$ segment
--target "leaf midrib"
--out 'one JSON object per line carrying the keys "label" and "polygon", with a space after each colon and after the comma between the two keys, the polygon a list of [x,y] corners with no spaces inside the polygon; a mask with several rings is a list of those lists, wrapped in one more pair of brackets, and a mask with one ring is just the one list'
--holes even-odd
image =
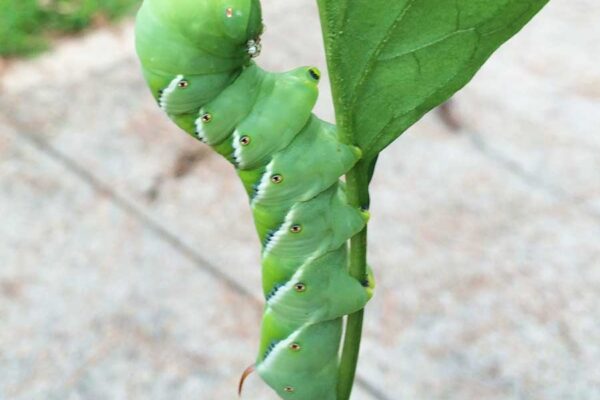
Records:
{"label": "leaf midrib", "polygon": [[370,56],[368,60],[365,68],[359,77],[356,87],[350,99],[349,106],[345,112],[350,114],[355,107],[358,100],[358,95],[361,91],[365,83],[366,79],[371,73],[383,49],[388,42],[390,37],[397,26],[404,18],[408,12],[408,10],[412,7],[416,0],[409,0],[403,9],[399,13],[374,51]]}

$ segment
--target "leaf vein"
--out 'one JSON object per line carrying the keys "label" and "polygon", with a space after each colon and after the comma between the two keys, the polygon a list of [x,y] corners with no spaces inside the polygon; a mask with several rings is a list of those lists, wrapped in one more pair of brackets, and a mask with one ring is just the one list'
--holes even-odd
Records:
{"label": "leaf vein", "polygon": [[402,53],[396,55],[392,55],[383,58],[379,58],[378,61],[384,62],[394,60],[400,58],[409,54],[414,53],[427,48],[428,47],[433,46],[442,42],[448,39],[457,34],[465,33],[470,32],[474,30],[474,28],[470,28],[468,29],[464,29],[451,32],[442,37],[425,44],[406,51]]}
{"label": "leaf vein", "polygon": [[[368,154],[373,146],[385,133],[394,122],[399,119],[417,110],[427,103],[431,98],[435,96],[441,91],[448,86],[448,84],[461,74],[462,70],[459,69],[446,80],[442,82],[424,97],[425,99],[416,106],[399,114],[392,115],[386,124],[363,148],[363,153]],[[472,55],[465,64],[468,64],[472,62],[478,52],[479,44],[474,47]],[[477,33],[479,43],[482,36],[474,27],[469,30]]]}
{"label": "leaf vein", "polygon": [[405,7],[401,10],[377,47],[368,59],[367,64],[360,76],[357,82],[356,88],[350,99],[350,106],[349,110],[353,110],[356,104],[358,98],[358,94],[365,82],[367,77],[369,76],[377,62],[379,55],[389,40],[393,32],[400,22],[401,23],[411,7],[413,6],[416,0],[409,0]]}

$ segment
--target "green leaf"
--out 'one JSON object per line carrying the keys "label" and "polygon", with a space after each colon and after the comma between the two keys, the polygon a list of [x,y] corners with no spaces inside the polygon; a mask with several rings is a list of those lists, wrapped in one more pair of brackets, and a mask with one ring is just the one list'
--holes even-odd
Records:
{"label": "green leaf", "polygon": [[337,122],[344,140],[362,147],[368,162],[426,113],[445,101],[472,79],[474,75],[493,52],[524,26],[549,0],[318,0],[335,105]]}

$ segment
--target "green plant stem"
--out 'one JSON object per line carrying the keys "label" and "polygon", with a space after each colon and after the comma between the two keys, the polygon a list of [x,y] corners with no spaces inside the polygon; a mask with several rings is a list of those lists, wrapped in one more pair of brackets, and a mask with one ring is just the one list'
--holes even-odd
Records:
{"label": "green plant stem", "polygon": [[[328,4],[327,0],[318,0],[320,13],[329,71],[339,139],[344,144],[355,145],[356,137],[348,110],[341,92],[343,74],[338,73],[336,67],[340,64],[331,59],[332,52],[326,47],[335,40],[331,37],[338,33],[327,30],[330,24],[326,23]],[[337,400],[349,400],[354,383],[361,342],[364,309],[346,317],[346,328],[338,376]],[[361,160],[346,175],[346,192],[349,204],[357,208],[368,208],[370,201],[368,189],[373,162],[366,160]],[[367,265],[366,261],[367,249],[367,227],[352,238],[350,243],[349,272],[353,277],[362,282],[367,276]]]}
{"label": "green plant stem", "polygon": [[[347,317],[345,337],[339,371],[338,390],[338,400],[349,400],[354,382],[361,341],[364,310],[361,310]],[[348,199],[350,204],[357,207],[368,207],[369,203],[368,180],[368,163],[360,162],[346,175],[346,188]],[[349,269],[350,275],[362,282],[367,277],[367,265],[366,261],[367,249],[367,227],[366,227],[351,239],[350,248]]]}

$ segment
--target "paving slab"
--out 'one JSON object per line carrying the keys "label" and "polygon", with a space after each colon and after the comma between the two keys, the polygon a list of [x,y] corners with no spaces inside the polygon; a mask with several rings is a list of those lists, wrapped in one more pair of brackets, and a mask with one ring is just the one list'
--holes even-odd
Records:
{"label": "paving slab", "polygon": [[[11,363],[10,374],[0,376],[0,386],[14,399],[44,398],[127,399],[229,398],[239,370],[254,356],[258,331],[260,281],[258,246],[243,191],[230,165],[175,129],[147,95],[132,48],[132,27],[130,23],[59,44],[57,50],[31,62],[16,62],[0,79],[1,176],[0,212],[10,216],[0,233],[1,285],[5,293],[28,293],[16,300],[0,300],[0,315],[10,315],[0,333],[0,362]],[[555,0],[537,19],[492,59],[467,89],[456,97],[445,114],[433,113],[410,130],[383,155],[373,187],[373,218],[370,229],[370,257],[378,278],[378,294],[368,308],[364,345],[355,399],[600,399],[600,329],[600,304],[596,288],[600,286],[600,224],[596,212],[600,202],[598,109],[597,28],[593,15],[599,6],[590,0]],[[316,65],[325,71],[315,5],[309,1],[264,2],[267,31],[261,64],[278,72],[301,65]],[[327,120],[334,119],[326,78],[316,112]],[[271,398],[257,379],[250,379],[248,390],[250,398]],[[41,280],[31,289],[19,289],[26,280]]]}
{"label": "paving slab", "polygon": [[[2,324],[0,331],[0,399],[156,399],[197,397],[202,393],[208,398],[233,398],[235,393],[235,377],[251,360],[256,348],[257,333],[245,328],[259,323],[260,314],[256,308],[246,306],[249,300],[201,270],[149,228],[114,204],[111,198],[86,185],[70,170],[22,139],[15,132],[9,136],[4,123],[1,134],[0,205],[3,218],[0,247],[0,313]],[[229,313],[217,307],[215,303],[227,306]]]}
{"label": "paving slab", "polygon": [[370,227],[371,261],[377,272],[377,296],[367,309],[366,338],[360,371],[387,393],[398,393],[398,398],[456,399],[474,398],[507,399],[594,398],[598,393],[598,368],[593,361],[598,355],[600,339],[597,288],[600,284],[600,250],[598,246],[600,227],[594,220],[542,191],[537,191],[480,153],[469,150],[469,138],[440,131],[440,122],[429,118],[420,125],[429,132],[418,140],[411,140],[412,132],[400,142],[403,156],[383,158],[381,168],[397,173],[374,181],[373,221]]}

